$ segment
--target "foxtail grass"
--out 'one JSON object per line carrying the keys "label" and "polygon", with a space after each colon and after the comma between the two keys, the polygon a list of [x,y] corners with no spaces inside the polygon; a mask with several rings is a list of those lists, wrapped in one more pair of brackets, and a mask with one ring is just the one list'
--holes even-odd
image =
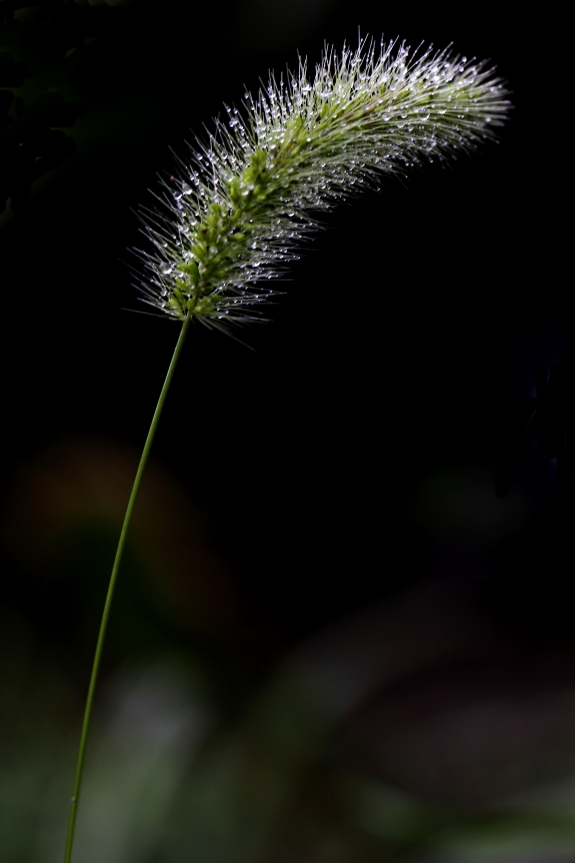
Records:
{"label": "foxtail grass", "polygon": [[156,312],[181,322],[177,343],[149,430],[126,511],[107,594],[88,691],[70,811],[64,863],[70,863],[91,716],[107,626],[125,542],[140,483],[164,403],[187,332],[194,319],[209,327],[223,328],[263,319],[262,305],[275,293],[274,281],[297,256],[303,240],[318,227],[318,214],[368,187],[376,186],[382,174],[403,174],[426,161],[451,159],[496,136],[495,131],[506,119],[511,105],[504,84],[488,64],[431,48],[412,53],[406,45],[381,42],[379,46],[363,40],[355,51],[345,47],[340,55],[328,47],[311,78],[303,61],[296,73],[270,79],[255,97],[247,93],[241,108],[227,108],[227,120],[216,120],[213,133],[204,141],[197,140],[186,159],[177,159],[176,175],[162,181],[155,195],[156,205],[139,210],[147,247],[136,251],[139,261],[138,289],[142,300]]}

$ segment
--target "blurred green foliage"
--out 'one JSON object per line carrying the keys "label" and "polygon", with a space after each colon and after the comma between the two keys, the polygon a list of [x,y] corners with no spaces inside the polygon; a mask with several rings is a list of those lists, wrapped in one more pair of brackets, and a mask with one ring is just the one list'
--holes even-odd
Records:
{"label": "blurred green foliage", "polygon": [[[571,650],[542,655],[518,644],[512,651],[474,604],[474,585],[464,590],[441,579],[340,619],[298,645],[279,644],[266,622],[236,591],[228,565],[211,542],[208,525],[176,479],[152,463],[136,515],[111,630],[106,665],[95,718],[79,820],[76,856],[85,863],[185,863],[308,861],[315,863],[369,863],[377,861],[472,863],[569,860],[575,849],[575,688]],[[50,596],[49,635],[36,632],[21,613],[5,607],[1,623],[0,842],[4,859],[21,863],[57,863],[61,854],[82,703],[97,616],[136,455],[107,441],[79,440],[44,451],[13,476],[0,528],[4,548],[26,591]],[[453,512],[436,508],[445,493],[434,475],[422,487],[417,512],[433,533],[452,530]],[[498,535],[503,517],[516,521],[516,506],[505,516],[497,501],[490,514],[479,472],[471,474],[486,515]],[[443,481],[463,488],[471,477],[452,471]],[[64,597],[64,614],[58,618],[53,597]],[[469,514],[475,513],[475,498],[468,497]]]}

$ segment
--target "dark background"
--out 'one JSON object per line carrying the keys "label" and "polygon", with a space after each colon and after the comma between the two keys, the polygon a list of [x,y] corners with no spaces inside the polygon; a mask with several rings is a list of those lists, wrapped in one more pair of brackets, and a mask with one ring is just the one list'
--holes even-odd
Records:
{"label": "dark background", "polygon": [[[533,16],[502,14],[500,4],[414,7],[328,0],[277,5],[254,0],[209,4],[141,3],[98,5],[54,2],[32,7],[3,0],[0,60],[0,138],[2,421],[2,606],[7,629],[48,656],[81,702],[123,502],[177,335],[176,324],[125,310],[143,309],[131,284],[129,248],[144,244],[133,209],[150,203],[158,172],[173,170],[170,149],[185,157],[185,143],[268,73],[296,65],[298,52],[314,66],[325,43],[356,46],[357,34],[424,42],[493,61],[512,92],[514,108],[499,140],[449,164],[432,163],[405,179],[384,177],[379,190],[336,210],[293,268],[265,324],[236,333],[249,347],[198,326],[191,330],[156,438],[140,523],[130,547],[112,620],[104,677],[130,656],[173,649],[204,664],[223,716],[236,716],[279,659],[338,619],[438,577],[467,585],[469,571],[482,570],[472,600],[508,640],[537,655],[551,644],[570,652],[575,627],[568,603],[572,568],[570,494],[556,495],[553,464],[538,470],[531,452],[506,498],[495,496],[495,465],[513,415],[534,393],[535,372],[556,362],[570,335],[573,309],[567,267],[567,200],[573,188],[563,33],[565,24],[552,4]],[[145,563],[138,539],[157,519],[157,567]],[[12,658],[16,636],[8,635],[5,654]],[[7,687],[7,713],[16,701]]]}

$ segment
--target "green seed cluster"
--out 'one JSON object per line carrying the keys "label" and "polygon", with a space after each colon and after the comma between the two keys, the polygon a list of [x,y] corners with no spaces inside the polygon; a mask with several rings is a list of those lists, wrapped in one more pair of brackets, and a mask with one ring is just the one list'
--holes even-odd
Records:
{"label": "green seed cluster", "polygon": [[188,163],[180,162],[180,175],[164,183],[163,208],[144,218],[154,251],[139,253],[145,268],[141,286],[145,301],[180,321],[192,316],[209,325],[258,319],[257,305],[274,293],[267,283],[283,271],[286,262],[297,257],[298,244],[317,224],[312,214],[373,183],[381,172],[400,172],[427,159],[446,159],[494,135],[492,128],[504,122],[510,106],[502,82],[483,64],[429,49],[420,56],[412,55],[406,46],[381,45],[379,54],[364,41],[355,52],[345,49],[340,57],[327,50],[310,83],[304,62],[285,84],[272,78],[255,99],[247,93],[242,112],[229,108],[227,124],[216,120],[216,129],[206,145],[199,144]]}
{"label": "green seed cluster", "polygon": [[233,177],[229,182],[229,202],[227,206],[217,202],[210,203],[204,218],[196,227],[193,239],[189,246],[190,261],[175,265],[180,274],[175,279],[175,286],[167,301],[169,309],[182,318],[190,314],[200,317],[209,317],[217,313],[217,296],[213,294],[214,285],[227,283],[232,279],[235,267],[246,255],[259,213],[270,194],[272,183],[267,165],[268,157],[264,150],[258,149],[251,156],[249,163],[240,176]]}

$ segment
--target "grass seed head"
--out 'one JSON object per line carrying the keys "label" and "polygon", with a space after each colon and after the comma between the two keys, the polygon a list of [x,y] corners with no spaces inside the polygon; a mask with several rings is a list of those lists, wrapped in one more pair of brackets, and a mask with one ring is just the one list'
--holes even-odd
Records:
{"label": "grass seed head", "polygon": [[382,173],[405,173],[407,169],[433,159],[443,160],[475,148],[480,141],[495,137],[494,128],[503,124],[511,107],[503,83],[486,63],[431,49],[413,52],[404,44],[382,43],[379,48],[363,39],[356,51],[344,47],[340,56],[327,47],[312,79],[301,61],[297,73],[276,79],[271,73],[268,84],[255,98],[247,93],[241,110],[226,107],[227,121],[217,121],[206,142],[196,141],[187,162],[178,161],[178,175],[162,182],[158,209],[140,212],[153,250],[138,253],[143,269],[140,287],[144,301],[171,317],[182,320],[191,317],[212,326],[262,319],[258,306],[275,292],[269,281],[284,272],[286,264],[297,257],[298,245],[317,225],[315,214],[375,183]]}

